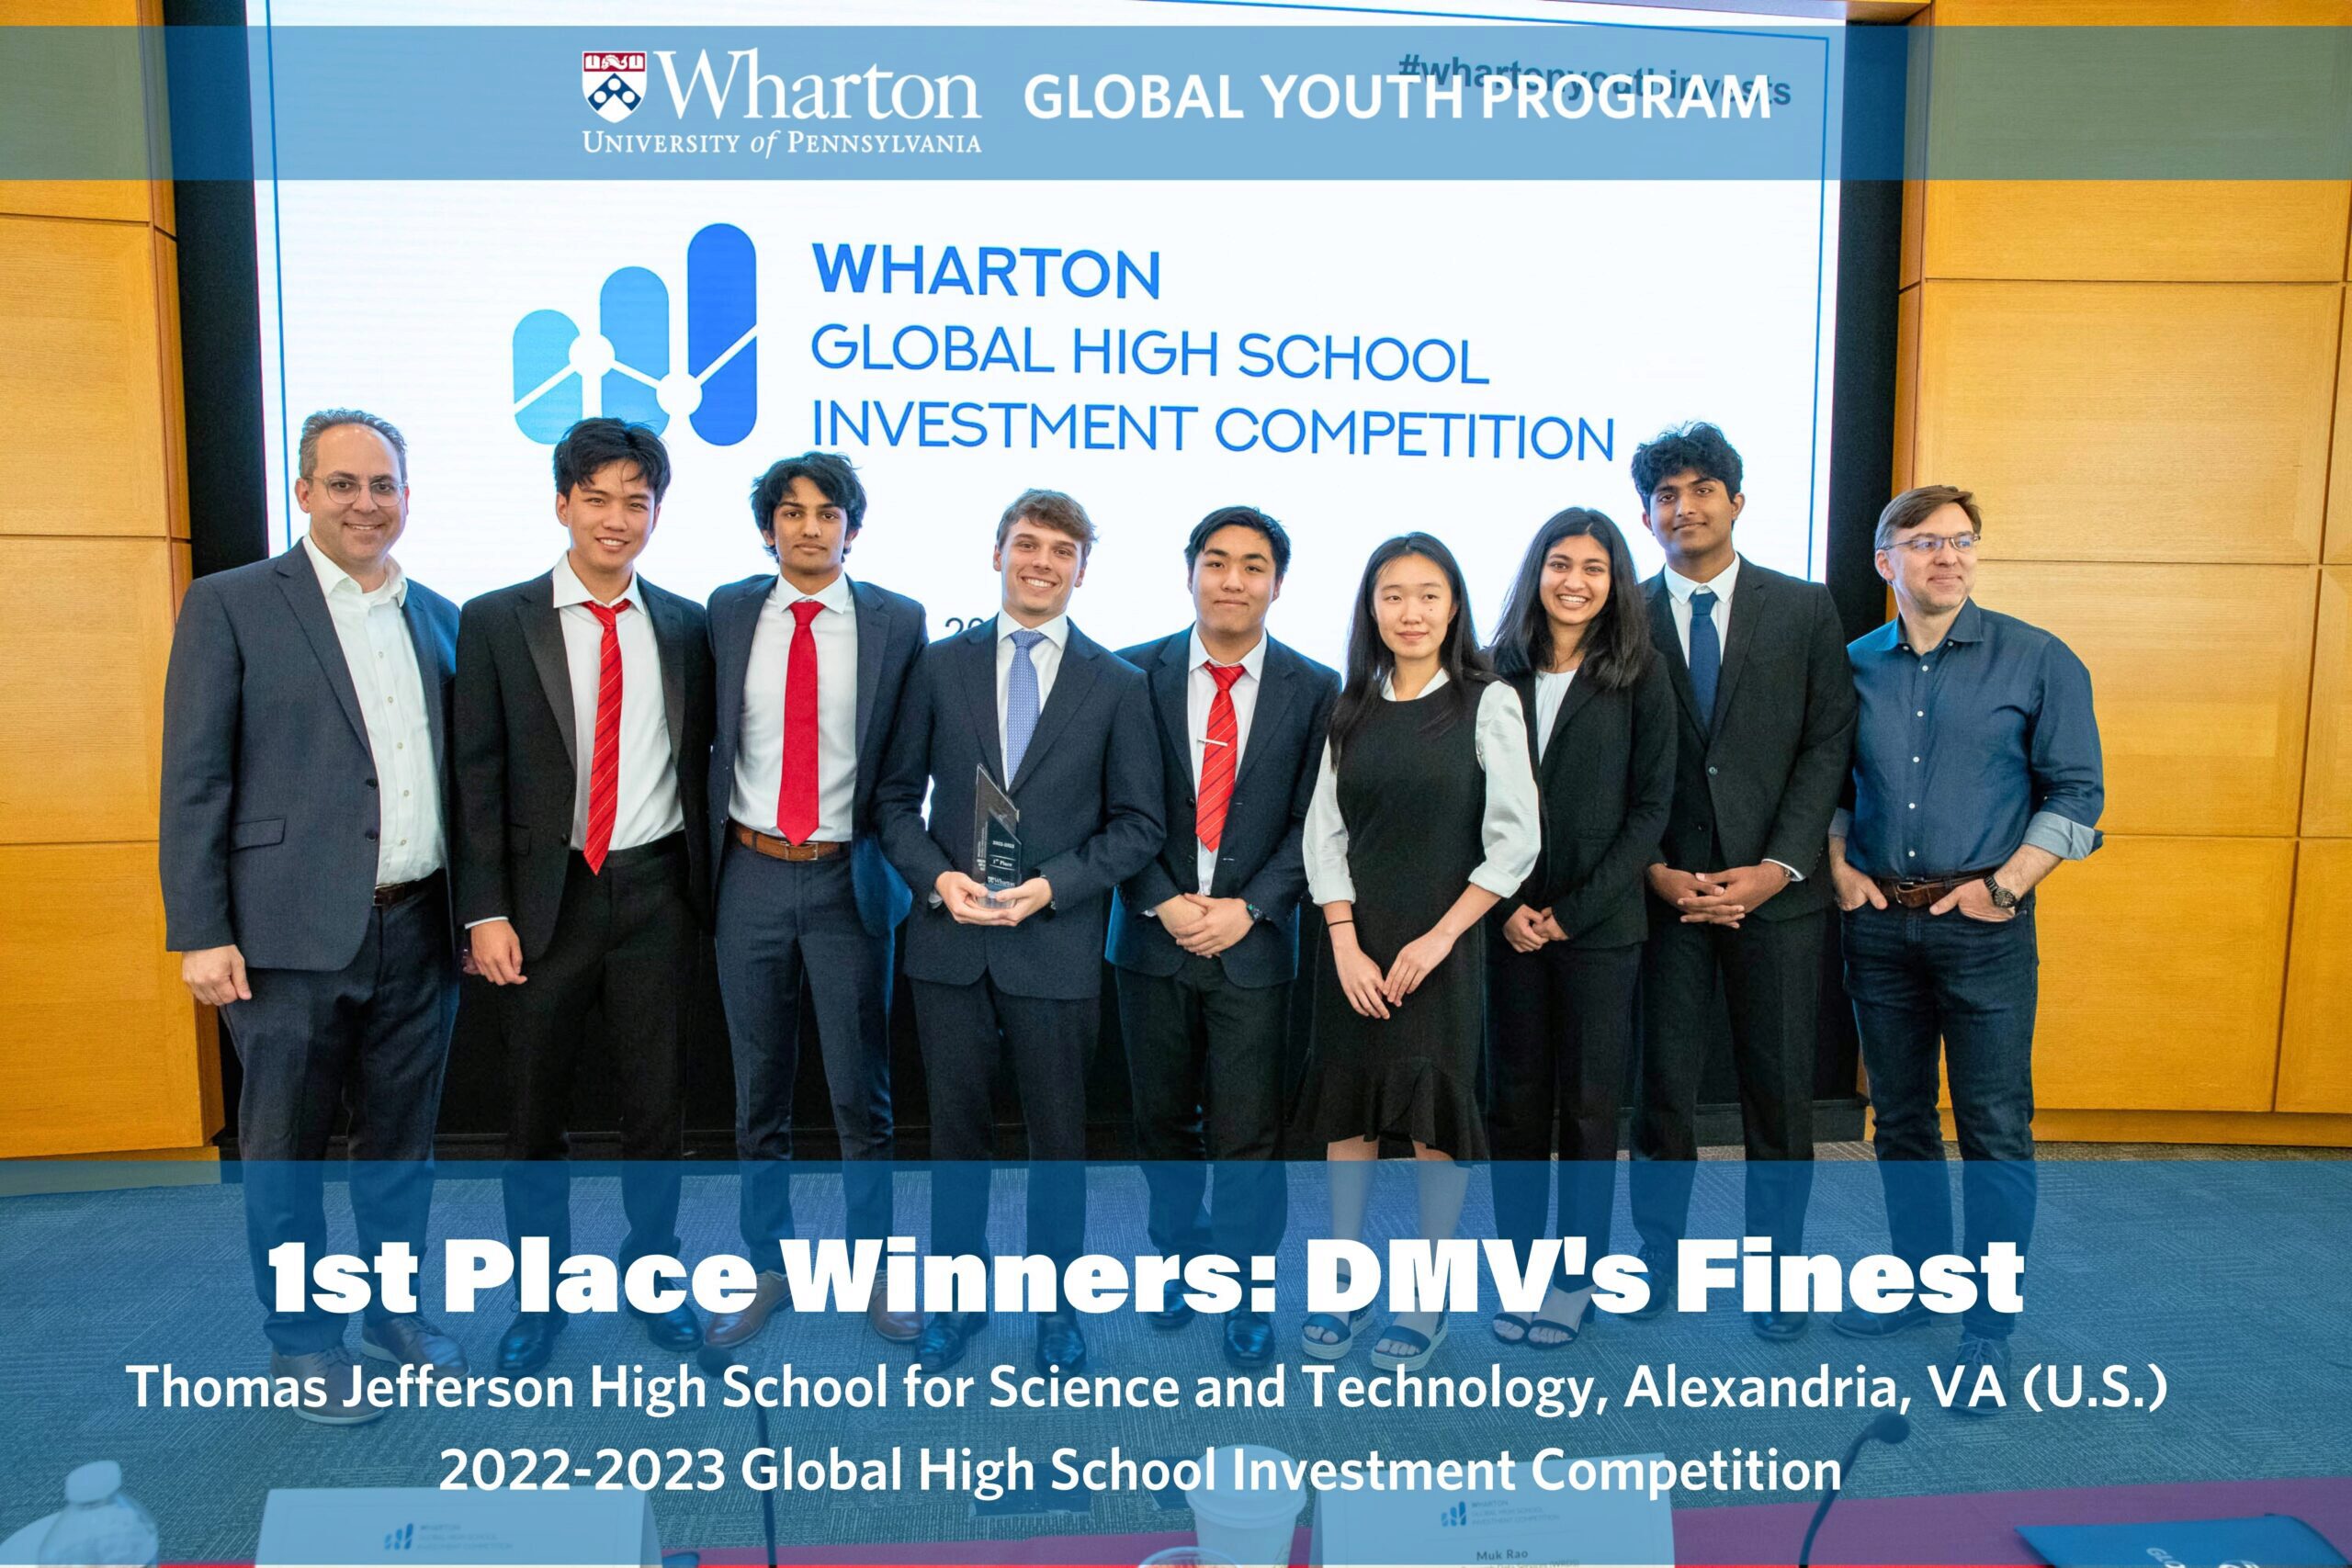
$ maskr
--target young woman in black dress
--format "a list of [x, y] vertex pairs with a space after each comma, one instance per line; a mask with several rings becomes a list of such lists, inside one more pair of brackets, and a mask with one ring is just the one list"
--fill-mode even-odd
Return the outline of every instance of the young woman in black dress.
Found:
[[[1508, 600], [1492, 657], [1500, 678], [1521, 695], [1541, 802], [1542, 848], [1534, 871], [1490, 919], [1487, 1124], [1498, 1235], [1524, 1249], [1541, 1235], [1585, 1238], [1587, 1263], [1609, 1251], [1619, 1108], [1632, 1038], [1634, 999], [1645, 931], [1645, 870], [1657, 858], [1675, 785], [1676, 717], [1670, 681], [1652, 645], [1646, 610], [1623, 533], [1602, 513], [1574, 507], [1549, 518], [1530, 545]], [[1592, 1294], [1587, 1268], [1568, 1269], [1565, 1259], [1540, 1310], [1531, 1317], [1505, 1311], [1492, 1320], [1496, 1337], [1545, 1350], [1577, 1338]], [[1558, 1121], [1558, 1162], [1552, 1163], [1554, 1115]], [[1548, 1224], [1556, 1183], [1559, 1229]]]
[[[1318, 955], [1304, 1139], [1324, 1143], [1330, 1164], [1334, 1238], [1359, 1240], [1381, 1139], [1410, 1141], [1416, 1155], [1422, 1237], [1445, 1240], [1456, 1228], [1467, 1177], [1456, 1162], [1484, 1157], [1487, 1136], [1477, 1092], [1485, 1034], [1484, 918], [1533, 867], [1537, 851], [1536, 796], [1518, 694], [1495, 679], [1477, 646], [1459, 565], [1442, 542], [1419, 532], [1392, 538], [1374, 549], [1362, 579], [1351, 636], [1346, 682], [1335, 708], [1304, 837], [1309, 895], [1321, 908], [1329, 939]], [[1374, 1348], [1375, 1365], [1413, 1369], [1426, 1363], [1446, 1334], [1442, 1313], [1400, 1314]], [[1321, 1359], [1345, 1355], [1367, 1310], [1347, 1317], [1319, 1313], [1307, 1318], [1303, 1348]]]

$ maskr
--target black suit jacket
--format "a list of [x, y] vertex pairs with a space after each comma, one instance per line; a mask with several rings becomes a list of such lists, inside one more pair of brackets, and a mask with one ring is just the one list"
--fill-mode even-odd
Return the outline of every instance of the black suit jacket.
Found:
[[1681, 714], [1675, 795], [1662, 852], [1668, 864], [1684, 871], [1716, 871], [1772, 859], [1794, 867], [1804, 876], [1751, 914], [1757, 919], [1786, 919], [1827, 907], [1832, 898], [1826, 866], [1826, 838], [1849, 772], [1858, 706], [1834, 601], [1826, 586], [1781, 574], [1742, 558], [1710, 728], [1702, 728], [1663, 575], [1648, 582], [1653, 638], [1667, 664]]
[[1662, 661], [1656, 661], [1630, 688], [1602, 689], [1579, 673], [1562, 700], [1548, 744], [1537, 762], [1537, 679], [1531, 673], [1510, 679], [1523, 708], [1542, 807], [1542, 850], [1535, 870], [1497, 913], [1499, 919], [1523, 906], [1548, 908], [1573, 947], [1603, 948], [1636, 944], [1646, 935], [1645, 870], [1656, 862], [1674, 795], [1678, 719], [1670, 679]]
[[1188, 705], [1192, 628], [1124, 650], [1119, 656], [1145, 671], [1157, 732], [1167, 822], [1164, 845], [1114, 897], [1109, 959], [1118, 967], [1162, 976], [1175, 976], [1185, 955], [1148, 910], [1185, 891], [1243, 898], [1264, 916], [1218, 960], [1234, 985], [1257, 988], [1292, 979], [1296, 970], [1297, 903], [1306, 891], [1302, 835], [1339, 682], [1338, 673], [1269, 637], [1257, 700], [1229, 804], [1212, 888], [1198, 888], [1196, 796]]
[[[458, 630], [455, 705], [457, 908], [461, 925], [503, 917], [514, 925], [526, 964], [545, 952], [554, 934], [570, 857], [575, 798], [575, 760], [581, 753], [564, 640], [550, 573], [473, 598], [463, 609]], [[680, 797], [695, 912], [707, 924], [708, 838], [706, 819], [714, 682], [703, 608], [639, 577], [632, 592], [652, 624], [659, 648], [666, 725]]]
[[[277, 558], [195, 580], [187, 590], [174, 634], [164, 693], [159, 856], [168, 950], [187, 952], [235, 943], [250, 968], [335, 972], [356, 957], [372, 917], [381, 814], [379, 782], [356, 688], [314, 569], [300, 542]], [[458, 612], [450, 602], [411, 579], [402, 613], [415, 652], [445, 804], [447, 796], [450, 683]]]
[[[1018, 808], [1025, 869], [1051, 883], [1054, 904], [1013, 929], [960, 925], [934, 899], [937, 876], [951, 869], [972, 874], [975, 772], [982, 767], [1003, 784], [996, 693], [996, 618], [929, 644], [910, 680], [877, 800], [885, 850], [916, 895], [905, 944], [905, 971], [911, 979], [964, 986], [987, 976], [1011, 995], [1085, 1000], [1099, 996], [1110, 890], [1141, 868], [1162, 843], [1164, 822], [1158, 745], [1142, 672], [1071, 626], [1051, 689], [1009, 795]], [[922, 812], [929, 788], [929, 824]]]
[[[926, 639], [924, 606], [910, 598], [854, 579], [851, 585], [857, 626], [856, 762], [851, 850], [854, 893], [862, 920], [870, 935], [887, 935], [905, 918], [910, 905], [910, 891], [883, 852], [878, 837], [876, 788], [907, 682]], [[717, 669], [717, 726], [710, 758], [707, 812], [714, 881], [724, 862], [724, 842], [733, 789], [748, 667], [760, 614], [778, 581], [773, 572], [729, 584], [715, 591], [708, 603], [709, 637]]]

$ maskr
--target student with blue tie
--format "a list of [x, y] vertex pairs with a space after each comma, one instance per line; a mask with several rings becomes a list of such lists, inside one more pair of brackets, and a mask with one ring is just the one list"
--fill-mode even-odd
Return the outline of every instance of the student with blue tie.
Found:
[[[994, 565], [1002, 582], [1000, 615], [928, 645], [909, 681], [876, 802], [885, 852], [916, 894], [904, 952], [928, 1085], [933, 1162], [980, 1162], [993, 1157], [994, 1082], [1000, 1060], [1009, 1060], [1023, 1107], [1030, 1170], [1027, 1250], [1066, 1265], [1083, 1250], [1086, 1069], [1098, 1035], [1101, 978], [1112, 888], [1144, 868], [1164, 839], [1160, 755], [1144, 673], [1087, 637], [1068, 617], [1069, 600], [1082, 581], [1096, 530], [1081, 505], [1063, 493], [1033, 489], [1015, 499], [997, 523]], [[933, 1254], [986, 1257], [987, 1172], [934, 1166], [932, 1191]], [[983, 770], [1016, 807], [1023, 880], [994, 897], [973, 876], [977, 776]], [[915, 1342], [915, 1359], [933, 1371], [956, 1363], [989, 1317], [984, 1309], [936, 1313]], [[1047, 1375], [1079, 1371], [1088, 1353], [1076, 1314], [1063, 1303], [1039, 1318], [1035, 1363]]]
[[[1643, 964], [1643, 1060], [1629, 1189], [1654, 1287], [1645, 1317], [1666, 1309], [1692, 1187], [1698, 1097], [1719, 979], [1727, 1000], [1746, 1146], [1746, 1234], [1770, 1236], [1776, 1254], [1798, 1251], [1809, 1190], [1822, 947], [1831, 891], [1824, 863], [1826, 832], [1845, 784], [1857, 707], [1835, 604], [1826, 586], [1773, 571], [1737, 554], [1732, 533], [1745, 503], [1742, 459], [1715, 425], [1696, 423], [1668, 431], [1635, 452], [1632, 474], [1667, 567], [1648, 586], [1653, 637], [1675, 689], [1679, 712], [1675, 792], [1658, 861], [1649, 868], [1650, 931]], [[1777, 1310], [1750, 1314], [1751, 1328], [1766, 1339], [1792, 1339], [1808, 1327], [1804, 1314]]]

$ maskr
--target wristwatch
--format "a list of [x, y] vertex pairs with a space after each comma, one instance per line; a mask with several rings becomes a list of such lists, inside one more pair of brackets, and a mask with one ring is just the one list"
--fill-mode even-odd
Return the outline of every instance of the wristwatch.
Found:
[[1983, 879], [1994, 906], [2004, 910], [2013, 910], [2019, 905], [2019, 896], [2005, 888], [1997, 882], [1995, 873], [1987, 873]]
[[1263, 912], [1252, 903], [1245, 903], [1245, 909], [1250, 920], [1253, 924], [1264, 919]]

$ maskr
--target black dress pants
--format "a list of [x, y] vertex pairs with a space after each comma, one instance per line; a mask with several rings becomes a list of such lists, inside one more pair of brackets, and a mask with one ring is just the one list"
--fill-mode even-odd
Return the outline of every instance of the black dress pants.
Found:
[[576, 851], [571, 854], [554, 935], [545, 952], [525, 964], [525, 983], [495, 990], [510, 1101], [508, 1148], [503, 1191], [509, 1236], [547, 1235], [558, 1261], [571, 1253], [567, 1126], [590, 1013], [601, 1009], [621, 1121], [622, 1200], [629, 1228], [619, 1253], [624, 1265], [648, 1254], [676, 1254], [683, 1133], [680, 1018], [695, 961], [696, 927], [687, 890], [687, 856], [683, 834], [610, 853], [598, 874]]
[[[1555, 1187], [1560, 1236], [1584, 1236], [1588, 1251], [1584, 1269], [1560, 1268], [1558, 1286], [1571, 1291], [1588, 1284], [1590, 1262], [1609, 1251], [1620, 1104], [1633, 1041], [1632, 1010], [1642, 959], [1639, 944], [1588, 950], [1555, 942], [1525, 954], [1495, 939], [1488, 944], [1489, 1029], [1487, 1116], [1498, 1235], [1522, 1249], [1546, 1233]], [[1556, 1165], [1553, 1161], [1555, 1117], [1558, 1129]]]
[[[1163, 977], [1124, 969], [1115, 972], [1117, 1005], [1129, 1070], [1137, 1142], [1149, 1197], [1148, 1235], [1161, 1255], [1180, 1257], [1212, 1251], [1242, 1261], [1275, 1251], [1285, 1227], [1287, 1198], [1283, 1168], [1275, 1159], [1282, 1122], [1283, 1053], [1288, 1021], [1290, 984], [1245, 988], [1230, 982], [1220, 960], [1185, 954], [1176, 976]], [[1215, 1207], [1204, 1209], [1211, 1166], [1215, 1166]]]
[[1670, 1255], [1686, 1231], [1697, 1150], [1696, 1112], [1718, 973], [1726, 993], [1744, 1134], [1747, 1233], [1771, 1236], [1776, 1255], [1800, 1251], [1812, 1177], [1814, 1077], [1818, 1053], [1818, 1001], [1826, 916], [1819, 910], [1779, 921], [1750, 918], [1738, 928], [1681, 922], [1672, 910], [1653, 901], [1651, 931], [1643, 960], [1644, 1051], [1630, 1185], [1634, 1223], [1646, 1246]]

